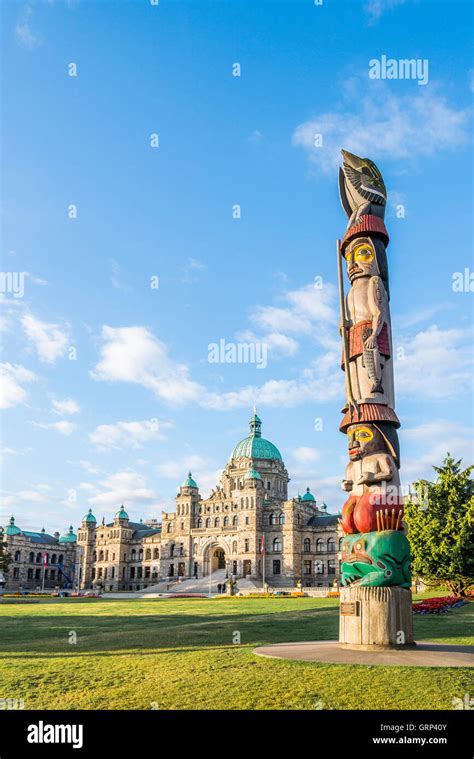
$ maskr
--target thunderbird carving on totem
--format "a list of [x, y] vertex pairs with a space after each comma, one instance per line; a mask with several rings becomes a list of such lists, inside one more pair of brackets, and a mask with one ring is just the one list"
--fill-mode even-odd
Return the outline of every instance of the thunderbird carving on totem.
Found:
[[[349, 220], [343, 239], [337, 243], [340, 298], [340, 329], [343, 345], [341, 366], [345, 373], [346, 400], [340, 430], [347, 435], [349, 458], [342, 487], [349, 494], [342, 511], [342, 529], [347, 537], [342, 544], [342, 584], [367, 586], [396, 585], [410, 588], [409, 545], [403, 520], [404, 502], [400, 490], [400, 454], [397, 430], [400, 425], [395, 409], [390, 301], [387, 253], [389, 238], [384, 222], [386, 202], [386, 188], [380, 171], [372, 161], [342, 150], [343, 164], [339, 171], [339, 191], [342, 206]], [[343, 260], [345, 264], [350, 287], [344, 295]]]

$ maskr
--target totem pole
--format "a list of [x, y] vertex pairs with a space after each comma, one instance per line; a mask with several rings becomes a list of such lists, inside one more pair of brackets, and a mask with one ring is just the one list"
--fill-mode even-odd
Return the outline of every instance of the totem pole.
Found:
[[[339, 171], [339, 188], [341, 203], [349, 221], [342, 242], [337, 242], [341, 321], [340, 328], [343, 343], [342, 368], [345, 373], [346, 400], [340, 430], [347, 435], [349, 458], [341, 488], [349, 494], [342, 510], [341, 591], [340, 642], [347, 645], [370, 647], [413, 645], [411, 599], [410, 550], [403, 519], [404, 507], [399, 478], [400, 456], [397, 429], [400, 425], [395, 409], [388, 267], [386, 249], [389, 239], [384, 222], [386, 191], [382, 176], [373, 162], [342, 150], [343, 164]], [[350, 285], [344, 296], [343, 258]]]

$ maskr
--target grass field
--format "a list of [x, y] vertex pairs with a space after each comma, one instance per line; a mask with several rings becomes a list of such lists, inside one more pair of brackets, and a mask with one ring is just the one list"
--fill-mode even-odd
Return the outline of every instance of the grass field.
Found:
[[[0, 605], [0, 698], [24, 699], [26, 709], [317, 709], [452, 709], [452, 699], [474, 691], [472, 670], [461, 668], [420, 668], [302, 663], [257, 657], [252, 650], [257, 645], [289, 641], [337, 639], [338, 599], [219, 599], [212, 600], [190, 599], [174, 600], [54, 600], [31, 604]], [[472, 603], [443, 615], [415, 616], [415, 639], [470, 644], [474, 608]], [[70, 631], [77, 633], [77, 644], [69, 643]], [[233, 643], [238, 632], [241, 644]]]

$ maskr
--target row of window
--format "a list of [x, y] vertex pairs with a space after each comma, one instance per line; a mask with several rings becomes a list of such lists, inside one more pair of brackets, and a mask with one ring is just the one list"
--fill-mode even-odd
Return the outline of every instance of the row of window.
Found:
[[[30, 552], [28, 558], [28, 563], [42, 563], [44, 559], [43, 557], [46, 557], [46, 563], [49, 564], [50, 563], [54, 565], [58, 563], [62, 565], [64, 557], [62, 553], [58, 555], [54, 553], [50, 556], [46, 553], [44, 554], [40, 552], [36, 553]], [[14, 555], [14, 562], [21, 562], [21, 551], [17, 550]]]
[[[215, 517], [213, 525], [211, 518], [206, 518], [205, 523], [200, 516], [197, 521], [196, 525], [198, 529], [202, 529], [204, 525], [207, 529], [213, 527], [217, 528], [221, 526], [221, 521], [219, 517]], [[231, 527], [231, 520], [229, 516], [225, 516], [223, 520], [223, 527]], [[232, 519], [232, 526], [235, 527], [238, 525], [238, 517], [234, 516]]]
[[[41, 568], [34, 569], [30, 567], [27, 571], [27, 579], [30, 580], [34, 579], [38, 580], [42, 580], [42, 572]], [[52, 580], [52, 581], [56, 579], [56, 570], [52, 569], [51, 570], [45, 569], [44, 572], [44, 577], [45, 581]], [[20, 575], [20, 570], [18, 566], [13, 569], [13, 579], [19, 579]], [[58, 571], [58, 580], [60, 576]]]
[[[325, 574], [325, 569], [324, 562], [320, 561], [314, 562], [314, 569], [311, 560], [305, 560], [303, 563], [303, 575], [320, 574]], [[281, 560], [273, 560], [272, 565], [273, 575], [281, 575]], [[328, 560], [327, 575], [336, 575], [336, 564], [335, 560]]]
[[[139, 567], [130, 567], [129, 579], [158, 579], [158, 572], [156, 568], [146, 567], [145, 568]], [[104, 568], [100, 567], [96, 570], [94, 567], [91, 574], [92, 580], [99, 579], [114, 579], [116, 575], [116, 569], [114, 565], [109, 570], [108, 566]], [[123, 566], [122, 573], [122, 579], [126, 579], [126, 568]]]
[[[336, 553], [336, 542], [333, 538], [329, 538], [326, 542], [321, 539], [317, 539], [315, 544], [317, 553]], [[311, 552], [311, 540], [307, 537], [303, 542], [303, 552], [307, 553]], [[341, 546], [342, 537], [339, 541], [339, 549]]]

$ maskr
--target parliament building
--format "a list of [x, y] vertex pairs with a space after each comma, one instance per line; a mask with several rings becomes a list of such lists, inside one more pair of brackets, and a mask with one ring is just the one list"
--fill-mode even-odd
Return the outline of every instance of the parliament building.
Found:
[[190, 473], [179, 489], [174, 513], [163, 512], [161, 524], [154, 520], [134, 522], [122, 506], [112, 522], [98, 524], [90, 509], [77, 533], [81, 588], [87, 589], [99, 586], [106, 591], [141, 590], [164, 580], [202, 578], [212, 572], [225, 569], [227, 577], [246, 577], [261, 582], [265, 568], [265, 581], [272, 587], [293, 586], [301, 579], [303, 586], [329, 586], [338, 576], [338, 515], [328, 514], [326, 504], [318, 505], [309, 488], [303, 496], [288, 498], [289, 477], [278, 448], [261, 436], [261, 419], [254, 413], [250, 420], [249, 434], [234, 447], [222, 475], [220, 482], [207, 498], [201, 497], [197, 483]]
[[308, 487], [304, 495], [288, 496], [288, 473], [278, 448], [261, 435], [261, 421], [255, 410], [250, 420], [249, 434], [235, 446], [222, 473], [221, 481], [206, 499], [201, 496], [197, 483], [190, 472], [179, 489], [174, 513], [163, 512], [162, 520], [132, 521], [123, 505], [110, 523], [98, 522], [90, 509], [75, 535], [72, 526], [64, 536], [22, 531], [12, 518], [2, 537], [10, 559], [5, 585], [6, 590], [47, 589], [66, 587], [112, 591], [140, 591], [163, 582], [203, 578], [222, 569], [222, 577], [248, 578], [258, 585], [264, 580], [271, 587], [294, 587], [300, 580], [304, 587], [328, 587], [339, 577], [339, 515], [329, 514], [324, 503], [319, 505]]

